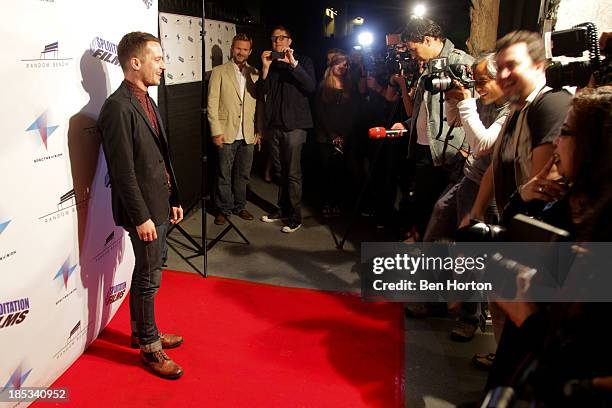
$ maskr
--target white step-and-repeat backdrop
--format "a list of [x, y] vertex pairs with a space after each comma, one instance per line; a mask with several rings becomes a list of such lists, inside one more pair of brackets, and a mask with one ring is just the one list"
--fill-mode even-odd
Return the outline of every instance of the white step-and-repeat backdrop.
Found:
[[[123, 77], [117, 57], [117, 45], [122, 36], [129, 31], [145, 31], [158, 35], [157, 0], [20, 0], [2, 2], [3, 21], [0, 27], [3, 58], [1, 71], [0, 126], [0, 347], [0, 392], [7, 387], [44, 387], [49, 385], [76, 360], [106, 325], [127, 295], [134, 261], [129, 239], [112, 221], [107, 171], [95, 125], [99, 111], [107, 96], [117, 88]], [[0, 406], [15, 406], [14, 402], [0, 402]]]
[[[159, 13], [159, 30], [164, 52], [166, 66], [165, 77], [165, 85], [202, 81], [202, 38], [201, 34], [202, 28], [202, 19], [197, 17], [166, 13]], [[231, 58], [231, 42], [236, 33], [236, 24], [215, 20], [205, 19], [205, 36], [207, 57], [205, 66], [205, 70], [210, 76], [210, 71], [216, 66], [228, 62]]]

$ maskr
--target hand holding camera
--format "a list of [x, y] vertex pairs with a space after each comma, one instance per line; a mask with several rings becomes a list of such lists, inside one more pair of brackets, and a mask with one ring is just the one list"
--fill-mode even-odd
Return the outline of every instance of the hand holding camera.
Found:
[[454, 100], [458, 102], [461, 101], [472, 98], [472, 94], [471, 94], [470, 90], [465, 88], [462, 83], [456, 80], [452, 81], [453, 86], [448, 90], [446, 91], [445, 96], [445, 100]]
[[293, 56], [294, 50], [290, 48], [287, 48], [283, 51], [264, 51], [262, 54], [262, 61], [265, 65], [270, 66], [271, 62], [275, 60], [289, 64], [293, 66], [296, 65], [297, 61]]

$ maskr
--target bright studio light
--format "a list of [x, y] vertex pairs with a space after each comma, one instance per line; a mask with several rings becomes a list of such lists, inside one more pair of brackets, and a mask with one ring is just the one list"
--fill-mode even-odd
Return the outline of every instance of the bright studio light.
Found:
[[368, 32], [363, 32], [358, 35], [358, 42], [361, 46], [366, 47], [370, 46], [373, 42], [373, 37], [372, 33]]
[[414, 9], [413, 14], [417, 17], [421, 18], [425, 15], [426, 9], [424, 5], [423, 4], [419, 4], [414, 7]]

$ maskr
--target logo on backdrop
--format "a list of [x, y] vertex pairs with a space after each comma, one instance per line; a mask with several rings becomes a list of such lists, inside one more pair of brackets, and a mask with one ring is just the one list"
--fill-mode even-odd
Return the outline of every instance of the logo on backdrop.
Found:
[[68, 257], [59, 269], [54, 278], [54, 280], [60, 279], [63, 280], [65, 290], [66, 288], [67, 290], [67, 284], [70, 277], [76, 269], [77, 265], [70, 265], [70, 257]]
[[153, 0], [142, 0], [148, 10], [153, 4]]
[[74, 273], [77, 268], [78, 264], [71, 265], [70, 258], [69, 256], [64, 262], [55, 275], [53, 279], [55, 281], [60, 281], [63, 283], [64, 291], [65, 292], [62, 297], [55, 302], [56, 306], [63, 302], [77, 291], [76, 287], [69, 291], [68, 290], [68, 282]]
[[121, 233], [115, 234], [114, 230], [106, 237], [104, 245], [100, 252], [94, 256], [94, 261], [99, 262], [105, 257], [113, 251], [121, 242], [123, 238], [123, 234]]
[[8, 327], [19, 325], [27, 318], [30, 308], [29, 297], [1, 303], [0, 304], [0, 329], [4, 329]]
[[106, 302], [105, 300], [106, 305], [109, 305], [121, 299], [122, 299], [125, 294], [126, 290], [126, 283], [125, 281], [111, 287], [106, 297]]
[[8, 226], [11, 221], [12, 220], [6, 220], [8, 221], [0, 222], [0, 236]]
[[103, 39], [99, 37], [94, 37], [90, 44], [90, 49], [93, 57], [113, 65], [119, 66], [120, 64], [117, 53], [117, 45], [109, 41]]
[[54, 42], [40, 45], [38, 58], [23, 59], [20, 61], [24, 62], [27, 69], [42, 69], [66, 67], [70, 65], [72, 58], [62, 58], [62, 55], [60, 51], [60, 45], [59, 41]]
[[[4, 250], [0, 253], [0, 262], [5, 260], [13, 256], [17, 253], [15, 250], [9, 250], [9, 251], [5, 253]], [[1, 237], [3, 233], [7, 228], [12, 220], [8, 219], [10, 220], [2, 221], [0, 223], [0, 235]]]
[[67, 338], [66, 342], [59, 351], [54, 354], [54, 357], [56, 360], [65, 355], [67, 351], [71, 349], [75, 344], [85, 337], [89, 326], [93, 322], [89, 322], [87, 326], [83, 327], [81, 320], [80, 320], [75, 323], [67, 333]]
[[19, 389], [23, 386], [27, 378], [31, 374], [32, 369], [25, 369], [23, 364], [20, 364], [15, 370], [12, 374], [7, 382], [0, 392], [5, 392], [8, 388], [12, 388]]
[[48, 149], [48, 140], [55, 131], [60, 125], [50, 125], [48, 119], [48, 111], [44, 111], [26, 130], [28, 133], [33, 131], [38, 133], [44, 146], [47, 151]]
[[45, 223], [50, 223], [59, 220], [77, 212], [81, 209], [87, 206], [87, 202], [89, 201], [89, 197], [83, 199], [77, 202], [75, 190], [71, 189], [66, 193], [60, 196], [55, 210], [38, 218], [41, 221]]

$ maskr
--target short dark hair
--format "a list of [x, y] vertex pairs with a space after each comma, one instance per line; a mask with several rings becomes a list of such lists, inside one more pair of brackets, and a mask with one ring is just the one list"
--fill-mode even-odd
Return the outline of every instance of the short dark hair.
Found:
[[507, 34], [498, 40], [496, 44], [496, 54], [515, 44], [520, 43], [525, 43], [529, 54], [533, 62], [536, 63], [547, 61], [545, 48], [543, 40], [539, 33], [523, 30], [517, 30]]
[[284, 26], [280, 25], [276, 25], [271, 31], [271, 35], [274, 31], [279, 30], [281, 30], [285, 32], [289, 38], [292, 38], [292, 35], [289, 29], [288, 29]]
[[161, 45], [161, 43], [159, 39], [151, 34], [143, 32], [132, 32], [123, 36], [119, 43], [117, 48], [118, 58], [123, 71], [125, 72], [129, 65], [129, 59], [135, 56], [141, 58], [148, 42], [155, 42]]
[[442, 41], [446, 39], [440, 26], [432, 20], [427, 18], [411, 18], [401, 34], [401, 38], [403, 42], [411, 42], [420, 43], [424, 42], [424, 37], [427, 36], [436, 38]]
[[233, 47], [236, 41], [246, 41], [250, 43], [252, 49], [253, 44], [253, 40], [247, 35], [243, 33], [238, 33], [233, 37], [231, 46]]

